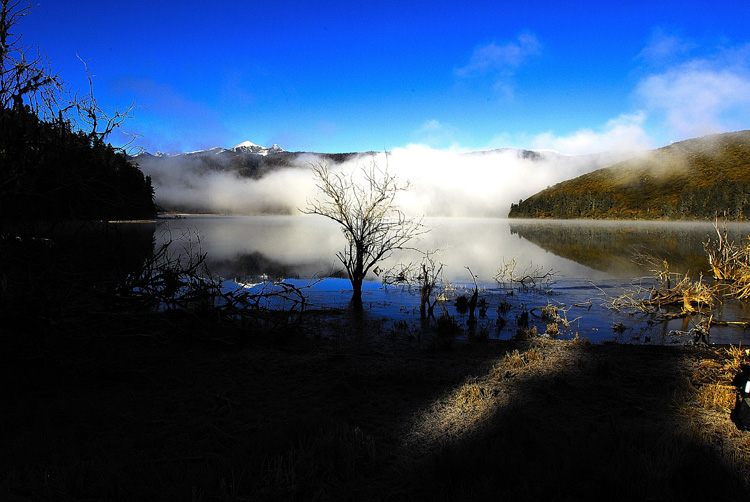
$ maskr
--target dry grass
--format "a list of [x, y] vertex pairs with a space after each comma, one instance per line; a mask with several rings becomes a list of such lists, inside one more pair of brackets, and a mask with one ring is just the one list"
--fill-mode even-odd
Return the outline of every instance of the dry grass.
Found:
[[696, 400], [701, 407], [710, 410], [729, 413], [734, 407], [736, 399], [736, 389], [728, 385], [719, 383], [703, 384], [694, 390]]
[[553, 324], [548, 324], [546, 328], [546, 333], [549, 337], [554, 338], [555, 338], [559, 335], [560, 331], [559, 329], [559, 325], [555, 323], [551, 323]]
[[506, 353], [501, 364], [497, 365], [493, 370], [492, 375], [496, 378], [500, 375], [500, 379], [508, 369], [518, 369], [523, 368], [535, 363], [543, 360], [544, 356], [541, 350], [537, 347], [533, 347], [524, 352], [521, 352], [517, 349], [511, 352]]
[[691, 357], [692, 373], [681, 390], [675, 394], [675, 407], [684, 421], [683, 427], [691, 439], [717, 452], [720, 458], [735, 471], [746, 486], [750, 486], [750, 433], [739, 430], [729, 417], [736, 403], [737, 389], [732, 386], [732, 381], [739, 371], [740, 365], [750, 363], [750, 352], [740, 347], [731, 346], [703, 353], [701, 357]]

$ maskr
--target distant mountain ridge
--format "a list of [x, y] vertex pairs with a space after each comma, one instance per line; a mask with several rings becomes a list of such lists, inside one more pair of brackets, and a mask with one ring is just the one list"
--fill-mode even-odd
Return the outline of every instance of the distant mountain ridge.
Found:
[[220, 147], [215, 147], [208, 149], [175, 154], [168, 154], [161, 152], [157, 152], [153, 154], [146, 152], [140, 153], [134, 156], [133, 159], [140, 159], [152, 157], [163, 158], [167, 157], [194, 156], [221, 155], [227, 152], [232, 152], [238, 154], [251, 154], [263, 156], [273, 155], [287, 152], [276, 143], [270, 148], [247, 141], [245, 141], [228, 149]]
[[750, 217], [750, 130], [711, 135], [679, 142], [557, 184], [511, 206], [509, 217], [533, 218], [646, 219], [710, 219], [725, 213], [732, 219], [747, 221]]
[[238, 176], [257, 179], [274, 170], [297, 166], [305, 163], [305, 158], [314, 155], [330, 162], [341, 162], [361, 154], [355, 153], [331, 154], [312, 154], [305, 152], [288, 152], [277, 144], [269, 148], [249, 141], [245, 141], [230, 148], [217, 147], [196, 151], [174, 154], [167, 154], [160, 152], [153, 154], [146, 152], [131, 157], [131, 162], [138, 164], [144, 173], [149, 174], [158, 186], [164, 179], [165, 170], [179, 170], [188, 175], [204, 175], [214, 172], [234, 173]]

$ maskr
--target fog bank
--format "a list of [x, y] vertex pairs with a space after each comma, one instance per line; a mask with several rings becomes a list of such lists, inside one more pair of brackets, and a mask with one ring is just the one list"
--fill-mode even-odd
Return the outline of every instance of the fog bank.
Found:
[[625, 152], [579, 156], [568, 156], [552, 151], [532, 151], [508, 149], [466, 153], [434, 149], [426, 146], [413, 144], [384, 153], [356, 155], [339, 164], [312, 154], [299, 155], [293, 159], [293, 165], [268, 172], [258, 179], [241, 177], [233, 165], [217, 165], [213, 159], [212, 169], [197, 164], [195, 156], [181, 155], [157, 159], [139, 159], [142, 170], [153, 179], [157, 203], [166, 208], [180, 211], [238, 214], [298, 214], [318, 192], [310, 168], [311, 163], [326, 162], [330, 169], [349, 171], [360, 169], [373, 163], [411, 185], [409, 190], [398, 195], [397, 204], [409, 216], [446, 217], [506, 217], [511, 203], [530, 196], [546, 187], [608, 165], [633, 155]]

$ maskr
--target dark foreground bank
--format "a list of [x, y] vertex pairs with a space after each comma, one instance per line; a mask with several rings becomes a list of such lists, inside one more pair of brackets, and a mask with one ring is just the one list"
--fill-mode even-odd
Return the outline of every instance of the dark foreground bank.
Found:
[[729, 418], [735, 392], [728, 384], [747, 354], [735, 348], [638, 346], [550, 340], [525, 335], [509, 341], [471, 340], [441, 349], [425, 335], [417, 338], [412, 330], [385, 329], [376, 321], [362, 323], [343, 313], [309, 313], [291, 337], [250, 337], [197, 314], [175, 312], [150, 316], [90, 316], [81, 326], [39, 319], [4, 330], [1, 368], [5, 412], [1, 417], [0, 500], [518, 500], [603, 498], [610, 500], [746, 499], [750, 493], [750, 433], [740, 431]]

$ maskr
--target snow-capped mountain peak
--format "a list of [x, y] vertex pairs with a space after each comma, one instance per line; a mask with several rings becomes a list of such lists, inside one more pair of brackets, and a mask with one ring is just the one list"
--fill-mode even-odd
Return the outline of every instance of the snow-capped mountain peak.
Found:
[[250, 141], [245, 141], [231, 148], [233, 150], [243, 148], [258, 148], [265, 149], [265, 147], [256, 144]]
[[287, 152], [276, 143], [270, 148], [247, 141], [245, 141], [233, 147], [228, 149], [220, 147], [215, 147], [201, 150], [172, 154], [166, 153], [159, 151], [153, 154], [145, 151], [133, 155], [133, 158], [144, 158], [152, 156], [158, 158], [167, 158], [183, 156], [195, 157], [215, 155], [221, 156], [231, 152], [235, 154], [252, 154], [264, 156], [272, 154]]
[[247, 141], [241, 143], [229, 149], [235, 152], [252, 153], [262, 155], [266, 155], [270, 153], [277, 153], [286, 151], [276, 144], [269, 148]]

